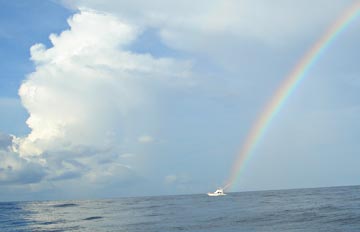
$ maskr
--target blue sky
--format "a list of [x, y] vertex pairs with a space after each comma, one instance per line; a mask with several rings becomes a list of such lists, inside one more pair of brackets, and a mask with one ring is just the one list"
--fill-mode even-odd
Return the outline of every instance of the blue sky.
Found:
[[[87, 0], [65, 1], [32, 1], [21, 2], [0, 1], [0, 71], [0, 189], [0, 200], [53, 199], [199, 193], [210, 191], [223, 184], [230, 172], [231, 167], [253, 121], [284, 78], [305, 52], [352, 1], [334, 1], [333, 5], [324, 8], [325, 0], [292, 3], [282, 0], [276, 4], [261, 0], [177, 2], [155, 1], [151, 4], [145, 1], [111, 1]], [[235, 187], [235, 191], [311, 187], [359, 184], [359, 146], [356, 138], [360, 137], [360, 125], [356, 116], [360, 113], [359, 90], [359, 32], [360, 19], [356, 19], [334, 42], [289, 99], [285, 106], [274, 120], [254, 153], [249, 159]]]

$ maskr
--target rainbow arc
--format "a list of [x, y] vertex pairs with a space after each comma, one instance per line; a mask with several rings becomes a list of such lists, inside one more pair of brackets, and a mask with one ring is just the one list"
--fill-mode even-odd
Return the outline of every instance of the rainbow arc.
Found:
[[231, 188], [236, 183], [238, 178], [241, 174], [242, 168], [244, 164], [254, 151], [257, 145], [266, 132], [268, 127], [273, 119], [279, 112], [289, 97], [296, 89], [296, 88], [307, 75], [310, 70], [333, 42], [357, 17], [360, 11], [360, 1], [356, 0], [346, 11], [342, 13], [326, 31], [305, 54], [295, 66], [288, 76], [284, 80], [258, 117], [250, 130], [231, 170], [230, 175], [226, 184], [226, 188]]

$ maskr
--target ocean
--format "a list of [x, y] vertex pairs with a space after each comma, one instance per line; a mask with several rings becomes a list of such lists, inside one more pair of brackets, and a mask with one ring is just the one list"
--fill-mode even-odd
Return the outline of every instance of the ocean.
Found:
[[205, 194], [147, 197], [141, 197], [95, 200], [40, 201], [26, 202], [8, 202], [0, 203], [0, 232], [43, 231], [119, 231], [134, 232], [140, 231], [153, 232], [190, 231], [194, 232], [209, 231], [223, 232], [234, 231], [250, 232], [255, 231], [294, 231], [335, 232], [360, 231], [360, 186], [353, 186], [349, 187], [340, 187], [305, 189], [248, 192], [230, 193], [226, 196], [220, 197], [209, 197]]

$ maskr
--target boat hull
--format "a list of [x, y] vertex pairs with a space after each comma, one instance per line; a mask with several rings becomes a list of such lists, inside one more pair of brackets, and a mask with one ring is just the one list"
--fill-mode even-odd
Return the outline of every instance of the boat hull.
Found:
[[223, 194], [213, 193], [207, 193], [208, 196], [224, 196], [227, 194], [221, 193]]

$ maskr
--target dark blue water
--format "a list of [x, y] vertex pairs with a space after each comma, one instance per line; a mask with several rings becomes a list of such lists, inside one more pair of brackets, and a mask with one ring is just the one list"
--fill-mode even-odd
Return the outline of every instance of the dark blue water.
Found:
[[126, 231], [130, 232], [141, 231], [159, 231], [163, 232], [178, 231], [277, 231], [324, 231], [328, 232], [335, 231], [343, 232], [350, 231], [360, 231], [360, 186], [354, 187], [343, 187], [273, 191], [233, 193], [223, 197], [209, 197], [205, 194], [195, 195], [148, 197], [79, 201], [57, 201], [0, 203], [0, 231], [114, 231]]

